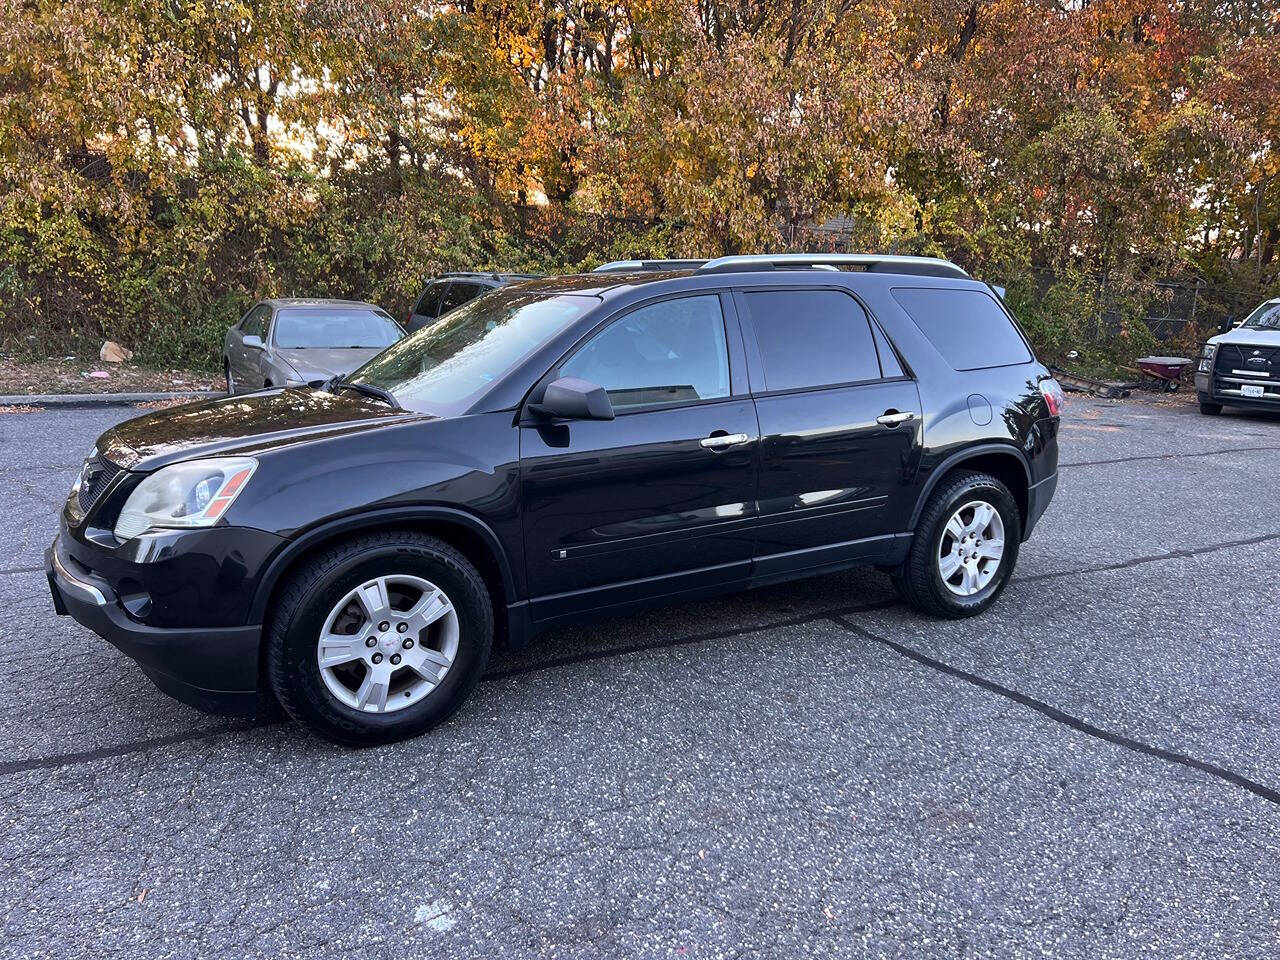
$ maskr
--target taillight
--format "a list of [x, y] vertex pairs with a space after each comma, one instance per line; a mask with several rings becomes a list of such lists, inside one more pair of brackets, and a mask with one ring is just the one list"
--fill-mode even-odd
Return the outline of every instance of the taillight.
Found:
[[1039, 381], [1039, 389], [1046, 402], [1050, 416], [1059, 417], [1064, 404], [1065, 398], [1061, 386], [1055, 379], [1050, 377]]

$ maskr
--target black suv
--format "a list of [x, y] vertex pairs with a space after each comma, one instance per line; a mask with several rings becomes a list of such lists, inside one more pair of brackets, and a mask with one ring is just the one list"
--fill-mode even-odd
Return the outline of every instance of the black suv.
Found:
[[132, 656], [163, 690], [191, 704], [223, 712], [253, 712], [259, 688], [270, 689], [289, 714], [320, 734], [349, 745], [385, 742], [422, 732], [452, 714], [476, 686], [497, 635], [518, 648], [540, 631], [569, 621], [870, 564], [886, 569], [909, 604], [940, 617], [966, 617], [994, 602], [1056, 487], [1060, 391], [992, 290], [943, 260], [842, 255], [720, 258], [686, 270], [611, 271], [522, 282], [491, 293], [391, 347], [343, 381], [194, 404], [130, 420], [102, 434], [71, 494], [47, 562], [54, 604]]
[[533, 274], [507, 273], [474, 273], [461, 272], [443, 274], [429, 281], [405, 317], [404, 324], [405, 329], [412, 332], [432, 323], [441, 316], [483, 294], [511, 283], [537, 277]]

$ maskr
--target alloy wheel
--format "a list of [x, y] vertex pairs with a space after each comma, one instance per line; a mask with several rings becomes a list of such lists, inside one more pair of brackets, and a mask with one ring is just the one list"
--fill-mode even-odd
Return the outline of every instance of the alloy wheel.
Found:
[[414, 705], [436, 689], [448, 673], [457, 653], [460, 633], [458, 613], [444, 591], [426, 579], [409, 575], [389, 575], [368, 580], [349, 592], [333, 606], [325, 620], [317, 644], [317, 661], [326, 687], [335, 698], [352, 709], [373, 713], [391, 713]]
[[1005, 533], [1003, 521], [998, 510], [985, 500], [968, 501], [955, 510], [945, 525], [940, 543], [937, 563], [940, 576], [947, 589], [958, 596], [969, 597], [979, 592], [992, 582], [999, 570], [1005, 550]]

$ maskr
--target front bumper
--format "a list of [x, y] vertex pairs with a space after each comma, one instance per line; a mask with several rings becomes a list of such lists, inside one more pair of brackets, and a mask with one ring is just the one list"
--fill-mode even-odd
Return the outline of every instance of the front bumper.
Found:
[[60, 534], [46, 552], [46, 571], [56, 613], [72, 617], [129, 656], [162, 691], [187, 704], [214, 714], [251, 715], [257, 710], [258, 662], [262, 625], [207, 628], [154, 627], [138, 622], [127, 613], [109, 584], [69, 557]]
[[[1219, 371], [1212, 374], [1197, 372], [1193, 378], [1199, 401], [1249, 409], [1275, 411], [1280, 410], [1280, 382], [1235, 374], [1225, 375]], [[1247, 385], [1261, 388], [1264, 394], [1260, 397], [1245, 397], [1242, 389]]]

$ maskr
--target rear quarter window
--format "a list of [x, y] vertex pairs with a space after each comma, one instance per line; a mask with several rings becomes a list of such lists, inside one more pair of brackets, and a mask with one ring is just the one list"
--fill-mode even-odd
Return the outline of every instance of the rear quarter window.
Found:
[[992, 296], [981, 291], [946, 288], [893, 288], [892, 295], [949, 364], [956, 370], [963, 371], [1028, 363], [1033, 358], [1021, 334]]

